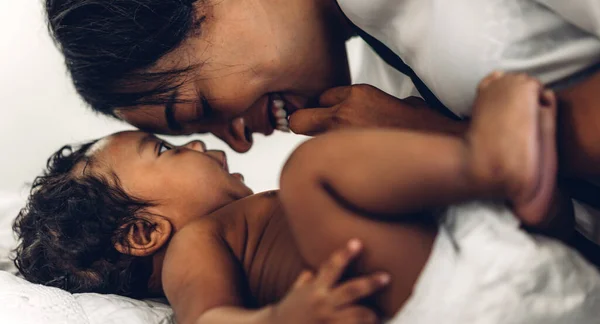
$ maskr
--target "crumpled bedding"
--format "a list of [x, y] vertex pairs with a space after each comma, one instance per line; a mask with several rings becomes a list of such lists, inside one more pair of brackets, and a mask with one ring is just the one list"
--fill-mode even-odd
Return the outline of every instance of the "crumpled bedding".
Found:
[[139, 324], [145, 323], [158, 324], [166, 324], [175, 323], [171, 309], [168, 305], [155, 301], [146, 300], [141, 301], [114, 295], [106, 295], [86, 293], [82, 294], [72, 294], [57, 288], [43, 286], [30, 283], [25, 280], [5, 271], [0, 271], [0, 322], [4, 323], [59, 324], [120, 324], [124, 323]]
[[520, 228], [520, 223], [509, 208], [501, 204], [472, 202], [450, 207], [442, 221], [432, 251], [408, 301], [389, 324], [449, 323], [514, 324], [577, 324], [600, 323], [600, 273], [574, 250], [553, 239], [527, 233]]

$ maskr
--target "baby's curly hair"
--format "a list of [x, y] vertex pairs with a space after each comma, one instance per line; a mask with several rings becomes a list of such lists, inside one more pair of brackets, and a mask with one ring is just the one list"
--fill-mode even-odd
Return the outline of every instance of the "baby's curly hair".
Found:
[[122, 188], [115, 174], [109, 177], [103, 177], [90, 171], [92, 164], [96, 163], [92, 154], [94, 141], [74, 149], [70, 146], [65, 146], [48, 158], [47, 169], [43, 175], [35, 179], [25, 208], [21, 210], [13, 226], [20, 239], [14, 262], [24, 277], [31, 282], [57, 287], [75, 293], [87, 292], [110, 293], [133, 297], [145, 297], [148, 293], [148, 282], [152, 269], [150, 258], [136, 257], [120, 253], [114, 247], [116, 242], [126, 245], [124, 225], [135, 219], [143, 219], [144, 209], [152, 204], [129, 196]]

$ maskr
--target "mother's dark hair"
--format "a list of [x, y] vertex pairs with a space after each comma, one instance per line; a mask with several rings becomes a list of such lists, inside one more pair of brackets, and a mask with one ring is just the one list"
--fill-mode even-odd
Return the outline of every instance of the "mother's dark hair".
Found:
[[95, 111], [114, 116], [114, 108], [166, 103], [170, 95], [181, 83], [181, 75], [188, 71], [191, 67], [179, 70], [150, 70], [159, 59], [179, 46], [192, 32], [200, 27], [203, 17], [196, 17], [194, 4], [197, 0], [46, 0], [45, 6], [50, 33], [64, 56], [66, 65], [77, 91]]

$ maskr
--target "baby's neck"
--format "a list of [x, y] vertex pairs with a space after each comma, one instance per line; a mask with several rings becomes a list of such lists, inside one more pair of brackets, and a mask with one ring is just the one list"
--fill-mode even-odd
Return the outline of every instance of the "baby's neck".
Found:
[[152, 272], [150, 277], [148, 281], [148, 291], [151, 296], [164, 297], [165, 295], [163, 290], [162, 281], [162, 272], [164, 261], [165, 256], [168, 244], [163, 247], [156, 253], [150, 257], [152, 260]]

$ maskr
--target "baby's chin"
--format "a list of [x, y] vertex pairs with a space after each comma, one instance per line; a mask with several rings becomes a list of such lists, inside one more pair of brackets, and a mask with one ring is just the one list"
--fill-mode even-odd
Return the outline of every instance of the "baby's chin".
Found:
[[245, 183], [244, 180], [244, 178], [242, 174], [238, 173], [231, 173], [231, 177], [232, 176], [237, 179], [243, 183]]
[[255, 193], [246, 185], [244, 181], [244, 177], [241, 174], [237, 173], [232, 173], [231, 176], [237, 180], [234, 180], [240, 183], [235, 187], [238, 187], [236, 191], [236, 195], [235, 195], [237, 199], [241, 199], [251, 195]]

